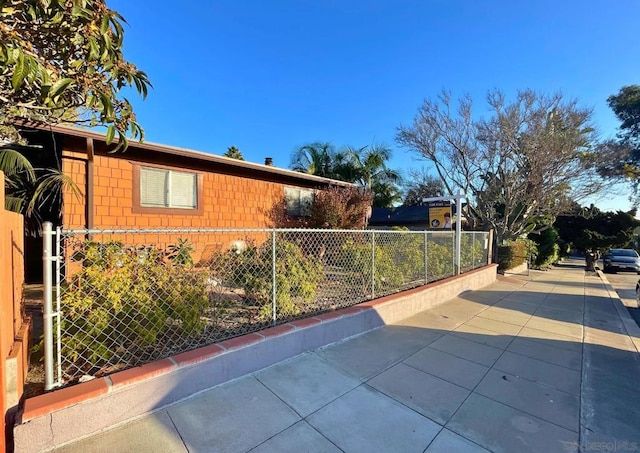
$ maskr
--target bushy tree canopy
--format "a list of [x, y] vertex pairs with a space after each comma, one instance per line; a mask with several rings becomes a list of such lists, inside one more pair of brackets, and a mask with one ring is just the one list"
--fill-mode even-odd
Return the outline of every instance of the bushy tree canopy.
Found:
[[636, 148], [640, 146], [640, 85], [632, 85], [622, 87], [618, 94], [610, 96], [607, 100], [608, 104], [621, 122], [620, 129], [620, 138]]
[[597, 252], [602, 252], [609, 248], [624, 247], [628, 245], [632, 239], [633, 229], [640, 225], [640, 221], [635, 218], [636, 210], [625, 212], [621, 211], [613, 212], [604, 212], [593, 206], [578, 210], [566, 215], [558, 216], [554, 225], [562, 240], [572, 245], [573, 248], [584, 252], [590, 251]]
[[147, 75], [125, 59], [122, 52], [125, 20], [115, 11], [108, 8], [104, 0], [0, 0], [0, 121], [1, 133], [5, 139], [18, 139], [14, 126], [17, 121], [28, 120], [51, 124], [69, 120], [78, 124], [107, 126], [107, 143], [119, 138], [118, 148], [126, 148], [126, 137], [143, 138], [143, 130], [137, 122], [131, 104], [123, 95], [122, 89], [131, 87], [144, 97], [150, 85]]
[[571, 199], [579, 200], [600, 190], [600, 180], [592, 169], [594, 156], [592, 149], [595, 137], [591, 124], [591, 111], [578, 105], [576, 101], [566, 100], [559, 94], [550, 96], [525, 89], [509, 101], [501, 91], [495, 91], [488, 93], [486, 113], [483, 118], [474, 113], [472, 99], [466, 95], [455, 106], [448, 92], [444, 92], [435, 100], [426, 100], [420, 107], [412, 125], [398, 127], [397, 142], [419, 154], [433, 166], [449, 193], [455, 193], [461, 188], [470, 198], [471, 213], [479, 218], [484, 226], [495, 229], [498, 243], [534, 231], [540, 231], [550, 226], [557, 215], [565, 211]]
[[631, 182], [635, 195], [636, 205], [640, 200], [640, 85], [623, 86], [618, 93], [609, 97], [607, 102], [621, 123], [616, 139], [607, 140], [600, 144], [600, 152], [607, 157], [600, 166], [600, 172], [604, 177], [622, 178]]
[[240, 150], [234, 146], [230, 146], [227, 151], [223, 156], [236, 159], [239, 160], [244, 161], [244, 158]]
[[423, 205], [422, 199], [427, 198], [445, 196], [445, 190], [443, 181], [430, 174], [426, 169], [423, 168], [419, 170], [413, 169], [409, 171], [409, 178], [405, 180], [405, 197], [403, 203], [404, 205], [413, 206]]

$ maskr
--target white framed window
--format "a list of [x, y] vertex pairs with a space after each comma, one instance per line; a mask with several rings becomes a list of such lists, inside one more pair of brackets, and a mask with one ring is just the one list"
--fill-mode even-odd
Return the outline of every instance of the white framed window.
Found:
[[190, 173], [158, 168], [148, 167], [140, 167], [140, 206], [147, 208], [198, 209], [197, 176], [195, 173]]
[[286, 187], [285, 189], [286, 211], [287, 215], [295, 217], [300, 217], [309, 216], [311, 213], [311, 208], [314, 197], [314, 191], [310, 189], [305, 189]]

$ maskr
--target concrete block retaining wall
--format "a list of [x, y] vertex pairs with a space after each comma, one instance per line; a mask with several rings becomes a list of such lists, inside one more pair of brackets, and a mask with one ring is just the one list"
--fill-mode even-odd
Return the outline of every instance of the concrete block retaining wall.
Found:
[[157, 410], [228, 381], [256, 371], [300, 354], [400, 320], [449, 300], [466, 291], [479, 289], [495, 282], [497, 265], [492, 264], [479, 269], [425, 286], [360, 304], [356, 306], [288, 323], [187, 352], [91, 381], [55, 391], [26, 400], [14, 430], [15, 451], [23, 453], [46, 451], [81, 438], [96, 434], [109, 428]]

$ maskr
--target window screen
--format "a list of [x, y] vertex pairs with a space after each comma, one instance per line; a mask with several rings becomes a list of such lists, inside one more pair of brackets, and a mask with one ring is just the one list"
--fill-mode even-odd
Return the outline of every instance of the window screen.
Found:
[[145, 167], [140, 168], [140, 202], [142, 206], [151, 207], [167, 207], [168, 178], [168, 171]]
[[197, 205], [196, 175], [194, 174], [171, 171], [170, 202], [171, 207], [195, 209]]
[[197, 209], [197, 181], [196, 174], [146, 167], [140, 167], [140, 204], [144, 207], [165, 207], [170, 208], [193, 209]]
[[313, 190], [306, 189], [292, 188], [287, 187], [285, 190], [286, 207], [287, 215], [299, 217], [310, 215], [312, 202], [313, 202], [314, 194]]

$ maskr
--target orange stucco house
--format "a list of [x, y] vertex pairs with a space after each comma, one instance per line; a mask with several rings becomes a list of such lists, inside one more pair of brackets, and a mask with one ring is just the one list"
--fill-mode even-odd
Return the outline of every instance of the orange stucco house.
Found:
[[[127, 152], [111, 152], [104, 135], [82, 129], [57, 126], [45, 129], [24, 127], [22, 133], [28, 142], [38, 148], [29, 157], [35, 166], [60, 168], [64, 174], [71, 176], [83, 195], [77, 196], [65, 191], [58, 203], [41, 217], [65, 228], [107, 229], [111, 228], [144, 229], [171, 228], [269, 228], [274, 226], [269, 214], [275, 204], [287, 197], [287, 213], [295, 216], [301, 213], [295, 211], [317, 190], [333, 186], [350, 186], [351, 184], [266, 165], [247, 162], [201, 152], [149, 143], [130, 142]], [[27, 280], [37, 281], [41, 260], [41, 238], [27, 238]]]

